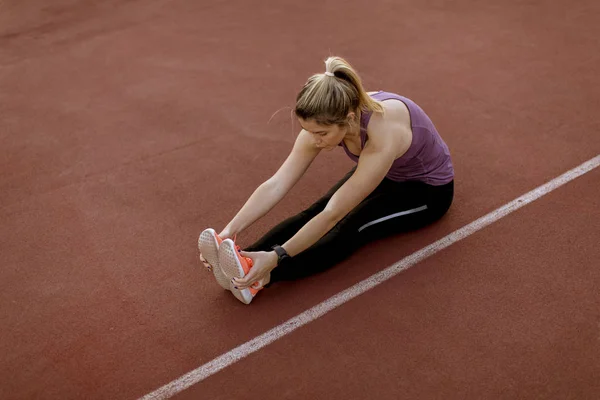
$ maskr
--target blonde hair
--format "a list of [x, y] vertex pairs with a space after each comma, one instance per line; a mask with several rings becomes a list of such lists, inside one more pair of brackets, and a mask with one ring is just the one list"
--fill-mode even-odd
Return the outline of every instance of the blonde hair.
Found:
[[319, 124], [328, 125], [348, 125], [347, 115], [351, 112], [371, 112], [384, 113], [383, 106], [367, 94], [362, 85], [360, 77], [348, 62], [339, 57], [328, 57], [325, 62], [325, 73], [312, 75], [307, 81], [297, 96], [294, 112], [296, 116], [304, 120], [313, 119]]

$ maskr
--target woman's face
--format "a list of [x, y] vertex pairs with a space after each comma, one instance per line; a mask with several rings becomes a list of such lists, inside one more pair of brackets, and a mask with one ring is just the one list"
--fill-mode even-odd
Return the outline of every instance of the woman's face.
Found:
[[323, 125], [319, 124], [313, 119], [306, 120], [299, 118], [299, 122], [302, 128], [312, 135], [316, 147], [327, 150], [331, 150], [337, 147], [342, 141], [348, 132], [348, 128], [337, 125]]

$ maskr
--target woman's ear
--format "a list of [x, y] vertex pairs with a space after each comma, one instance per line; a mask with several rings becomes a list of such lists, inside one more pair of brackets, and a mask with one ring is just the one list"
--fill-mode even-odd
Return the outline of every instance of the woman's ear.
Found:
[[346, 123], [348, 127], [352, 130], [356, 130], [355, 129], [358, 123], [358, 119], [356, 113], [354, 112], [349, 112], [347, 115], [346, 119]]

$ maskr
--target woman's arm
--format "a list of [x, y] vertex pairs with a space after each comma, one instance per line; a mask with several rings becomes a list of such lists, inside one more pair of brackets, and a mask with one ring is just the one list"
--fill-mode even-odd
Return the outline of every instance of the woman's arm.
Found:
[[302, 130], [296, 140], [293, 148], [289, 155], [277, 172], [270, 178], [259, 186], [253, 193], [235, 216], [227, 225], [219, 235], [222, 238], [232, 237], [236, 234], [238, 234], [250, 226], [257, 220], [269, 212], [289, 191], [303, 175], [320, 151], [315, 145], [309, 133]]
[[298, 254], [314, 244], [367, 197], [383, 180], [389, 171], [394, 161], [408, 150], [412, 141], [412, 133], [408, 111], [402, 103], [392, 103], [386, 106], [386, 115], [374, 114], [369, 123], [368, 132], [369, 138], [360, 154], [357, 168], [353, 175], [343, 184], [331, 198], [323, 211], [310, 221], [282, 246], [291, 257]]
[[[296, 255], [307, 249], [314, 244], [330, 230], [346, 215], [373, 191], [386, 175], [394, 160], [394, 152], [386, 148], [380, 148], [371, 143], [371, 138], [361, 153], [356, 171], [336, 192], [331, 198], [323, 211], [315, 216], [307, 223], [291, 238], [281, 245], [292, 258]], [[233, 283], [239, 289], [244, 289], [251, 286], [255, 282], [266, 283], [271, 272], [277, 265], [277, 255], [273, 251], [250, 253], [244, 252], [240, 253], [253, 259], [254, 265], [244, 278], [234, 278]]]
[[[409, 149], [412, 138], [412, 134], [400, 118], [395, 120], [391, 118], [384, 122], [382, 117], [374, 115], [369, 127], [369, 139], [361, 153], [356, 171], [336, 192], [331, 198], [323, 211], [317, 215], [306, 224], [291, 238], [281, 245], [291, 257], [298, 254], [312, 246], [371, 193], [382, 181], [396, 159]], [[244, 278], [235, 278], [234, 283], [240, 289], [247, 288], [255, 282], [266, 278], [277, 265], [277, 256], [272, 252], [259, 252], [257, 253], [241, 253], [245, 256], [252, 256], [255, 262], [254, 266]]]
[[313, 218], [282, 246], [291, 257], [295, 256], [313, 245], [361, 202], [379, 185], [386, 175], [395, 159], [395, 152], [392, 146], [377, 145], [370, 139], [361, 153], [356, 171], [336, 192], [331, 198], [323, 211]]

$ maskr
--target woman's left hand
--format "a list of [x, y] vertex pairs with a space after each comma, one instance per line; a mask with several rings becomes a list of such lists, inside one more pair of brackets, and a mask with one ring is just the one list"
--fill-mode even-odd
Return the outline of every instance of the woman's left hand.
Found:
[[[278, 256], [274, 251], [268, 252], [245, 252], [243, 251], [239, 253], [243, 256], [251, 258], [253, 262], [253, 265], [247, 275], [242, 278], [233, 278], [232, 281], [235, 287], [239, 289], [245, 289], [251, 287], [251, 286], [256, 289], [261, 288], [270, 281], [270, 273], [277, 265]], [[259, 284], [254, 285], [255, 281]]]

